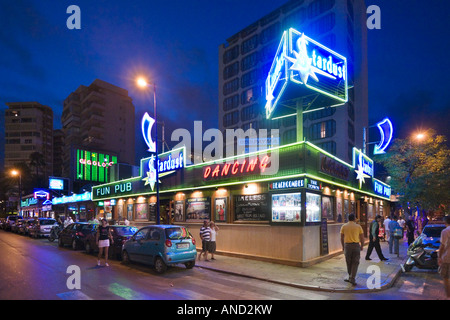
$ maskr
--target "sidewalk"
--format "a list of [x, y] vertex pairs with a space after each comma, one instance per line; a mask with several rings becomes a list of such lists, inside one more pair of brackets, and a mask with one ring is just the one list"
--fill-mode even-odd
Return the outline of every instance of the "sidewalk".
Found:
[[356, 280], [357, 285], [353, 286], [343, 280], [348, 276], [346, 269], [345, 256], [341, 254], [323, 262], [304, 268], [295, 267], [241, 258], [230, 257], [217, 254], [215, 255], [216, 259], [211, 261], [197, 260], [196, 267], [202, 268], [219, 272], [251, 278], [294, 287], [303, 289], [332, 292], [357, 292], [362, 293], [374, 290], [367, 288], [367, 280], [374, 272], [367, 269], [371, 266], [379, 266], [381, 274], [381, 286], [379, 290], [390, 288], [401, 272], [400, 264], [404, 262], [406, 258], [407, 244], [405, 240], [400, 240], [400, 255], [389, 254], [388, 242], [381, 243], [382, 252], [389, 261], [380, 261], [375, 251], [372, 252], [371, 261], [366, 261], [365, 257], [367, 249], [367, 243], [361, 253], [361, 259]]

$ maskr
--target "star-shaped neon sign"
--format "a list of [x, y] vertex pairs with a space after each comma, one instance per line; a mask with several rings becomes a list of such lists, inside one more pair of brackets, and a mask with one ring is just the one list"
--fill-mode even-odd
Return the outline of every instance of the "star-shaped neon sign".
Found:
[[362, 153], [360, 153], [357, 168], [355, 171], [357, 175], [356, 179], [359, 180], [359, 186], [361, 190], [361, 188], [363, 183], [365, 183], [365, 179], [368, 178], [370, 178], [371, 177], [364, 172], [364, 168], [362, 156]]
[[150, 186], [153, 192], [154, 188], [156, 181], [156, 171], [154, 163], [155, 163], [155, 157], [153, 154], [148, 163], [148, 170], [145, 177], [141, 180], [145, 182], [144, 186], [150, 185]]

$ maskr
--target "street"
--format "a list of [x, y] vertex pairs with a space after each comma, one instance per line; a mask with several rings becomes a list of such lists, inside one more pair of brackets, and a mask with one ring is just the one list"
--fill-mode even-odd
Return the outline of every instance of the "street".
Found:
[[[321, 300], [354, 299], [358, 300], [375, 299], [403, 300], [418, 299], [427, 299], [432, 300], [445, 299], [439, 275], [434, 271], [418, 270], [402, 275], [391, 289], [370, 293], [344, 293], [320, 292], [300, 289], [208, 270], [198, 267], [188, 271], [184, 266], [170, 268], [164, 275], [158, 275], [149, 267], [137, 264], [125, 266], [118, 261], [110, 261], [110, 267], [96, 266], [96, 257], [81, 251], [73, 251], [69, 248], [59, 248], [56, 243], [51, 243], [46, 239], [37, 240], [0, 230], [0, 270], [0, 299], [5, 300], [25, 299], [30, 300], [40, 299], [51, 300], [85, 300], [89, 299], [102, 300], [231, 300]], [[67, 272], [67, 268], [72, 265], [79, 266], [81, 271], [81, 290], [70, 290], [66, 283], [71, 274]], [[218, 260], [210, 263], [220, 263], [220, 255]]]

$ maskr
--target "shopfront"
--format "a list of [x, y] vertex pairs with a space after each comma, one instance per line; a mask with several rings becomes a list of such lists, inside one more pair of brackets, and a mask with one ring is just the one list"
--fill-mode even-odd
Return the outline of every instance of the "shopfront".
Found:
[[91, 201], [91, 192], [87, 192], [83, 194], [73, 194], [69, 196], [56, 197], [52, 199], [53, 215], [58, 216], [63, 216], [67, 217], [71, 216], [74, 221], [88, 221], [92, 219], [96, 216], [96, 212], [97, 208], [95, 203]]
[[[160, 222], [186, 225], [197, 239], [203, 220], [213, 220], [219, 226], [218, 251], [224, 254], [239, 256], [293, 265], [306, 266], [325, 256], [341, 251], [339, 230], [342, 224], [348, 221], [349, 214], [355, 213], [366, 234], [368, 223], [374, 216], [389, 207], [390, 187], [373, 177], [373, 162], [356, 149], [354, 164], [344, 162], [308, 142], [301, 142], [264, 151], [185, 167], [160, 177]], [[99, 206], [110, 204], [112, 219], [121, 221], [126, 218], [134, 225], [141, 226], [156, 223], [156, 194], [146, 182], [148, 159], [142, 159], [141, 164], [141, 176], [93, 187], [92, 199]]]

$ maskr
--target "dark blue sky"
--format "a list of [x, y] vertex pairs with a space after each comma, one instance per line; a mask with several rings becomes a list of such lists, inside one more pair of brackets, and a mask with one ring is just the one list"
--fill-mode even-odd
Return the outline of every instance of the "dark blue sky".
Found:
[[[271, 0], [144, 0], [128, 1], [80, 0], [62, 1], [0, 0], [0, 81], [1, 143], [4, 130], [3, 117], [6, 101], [37, 101], [52, 107], [55, 114], [55, 127], [59, 129], [63, 100], [81, 84], [89, 85], [96, 77], [129, 90], [139, 115], [146, 109], [151, 109], [150, 101], [134, 88], [133, 80], [136, 73], [144, 72], [153, 77], [158, 86], [158, 111], [170, 130], [179, 127], [191, 128], [194, 120], [204, 120], [204, 129], [218, 127], [218, 47], [229, 37], [287, 1]], [[450, 71], [450, 23], [448, 19], [450, 12], [450, 1], [438, 0], [367, 0], [366, 5], [380, 5], [382, 16], [382, 30], [369, 30], [369, 102], [370, 118], [376, 121], [388, 116], [393, 118], [397, 135], [402, 137], [419, 128], [433, 127], [440, 133], [449, 136], [450, 106], [450, 88], [447, 76]], [[74, 3], [81, 8], [81, 30], [68, 30], [66, 8]]]

